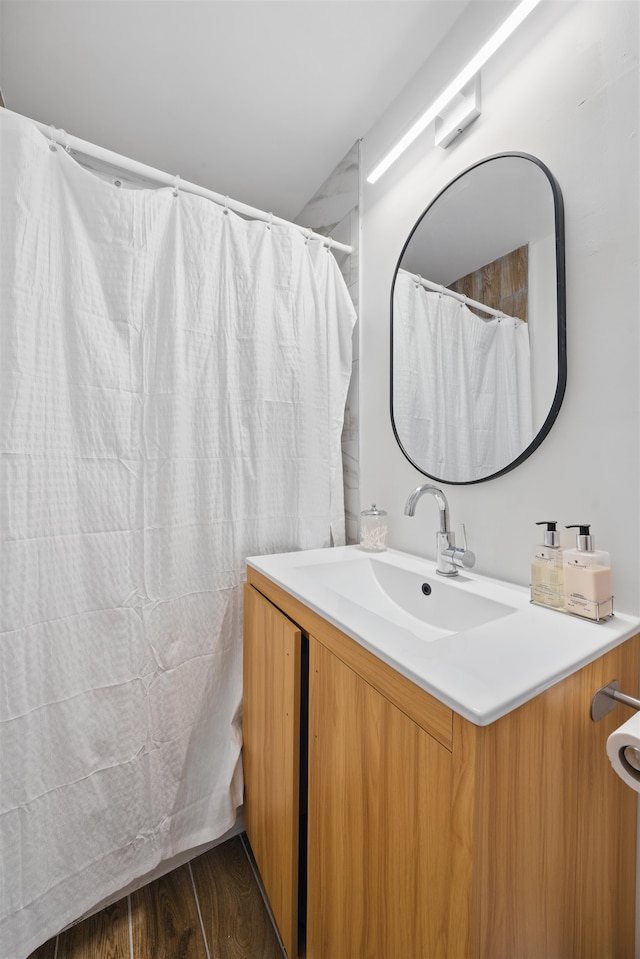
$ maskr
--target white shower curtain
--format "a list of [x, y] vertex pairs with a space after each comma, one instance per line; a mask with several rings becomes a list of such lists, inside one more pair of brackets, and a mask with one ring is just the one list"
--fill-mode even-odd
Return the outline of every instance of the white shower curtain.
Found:
[[530, 443], [533, 438], [529, 333], [527, 324], [514, 316], [483, 320], [459, 300], [424, 288], [407, 272], [398, 270], [393, 297], [393, 406], [395, 427], [404, 449], [417, 464], [428, 466], [429, 475], [453, 482], [463, 482], [493, 474], [514, 460]]
[[233, 824], [242, 796], [239, 714], [241, 697], [241, 585], [247, 554], [341, 544], [344, 538], [340, 436], [350, 369], [354, 311], [334, 259], [319, 242], [309, 241], [292, 228], [245, 221], [202, 198], [160, 190], [119, 189], [84, 169], [28, 122], [0, 111], [1, 154], [0, 341], [1, 398], [0, 421], [1, 616], [0, 629], [0, 957], [20, 959], [63, 926], [174, 855], [219, 837]]

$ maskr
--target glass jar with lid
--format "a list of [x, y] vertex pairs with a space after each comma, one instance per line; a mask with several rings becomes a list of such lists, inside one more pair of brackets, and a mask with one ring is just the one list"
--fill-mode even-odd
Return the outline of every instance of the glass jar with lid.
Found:
[[362, 511], [360, 517], [360, 545], [362, 549], [374, 552], [386, 550], [387, 522], [387, 513], [383, 510], [378, 509], [375, 503], [368, 509]]

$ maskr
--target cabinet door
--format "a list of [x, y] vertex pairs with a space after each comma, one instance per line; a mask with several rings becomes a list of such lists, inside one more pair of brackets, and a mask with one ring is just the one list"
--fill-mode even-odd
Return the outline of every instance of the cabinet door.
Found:
[[445, 956], [449, 881], [452, 786], [452, 754], [312, 637], [309, 641], [309, 751], [307, 959], [422, 959]]
[[276, 922], [289, 959], [297, 956], [298, 932], [299, 780], [300, 758], [300, 710], [301, 630], [252, 587], [245, 586], [243, 681], [243, 760], [245, 783], [244, 819], [247, 833]]

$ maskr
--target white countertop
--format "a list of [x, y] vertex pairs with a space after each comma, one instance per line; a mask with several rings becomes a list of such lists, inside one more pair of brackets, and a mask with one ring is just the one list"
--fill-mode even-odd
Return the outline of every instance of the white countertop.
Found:
[[247, 563], [427, 692], [476, 725], [487, 726], [640, 631], [640, 618], [616, 612], [612, 619], [598, 623], [530, 604], [528, 588], [505, 583], [466, 570], [447, 582], [462, 593], [475, 594], [509, 606], [510, 612], [488, 623], [443, 636], [435, 629], [427, 640], [419, 622], [398, 609], [397, 622], [371, 611], [350, 597], [346, 585], [342, 594], [329, 586], [310, 567], [377, 560], [425, 577], [436, 588], [440, 579], [432, 561], [393, 550], [372, 554], [354, 546], [249, 557]]

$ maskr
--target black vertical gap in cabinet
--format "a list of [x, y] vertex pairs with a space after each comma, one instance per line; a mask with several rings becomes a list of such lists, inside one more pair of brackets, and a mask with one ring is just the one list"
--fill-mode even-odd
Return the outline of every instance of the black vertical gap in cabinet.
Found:
[[307, 817], [308, 783], [308, 736], [309, 720], [308, 716], [309, 698], [309, 636], [303, 632], [301, 646], [300, 710], [300, 761], [299, 784], [299, 844], [298, 867], [298, 954], [303, 957], [306, 952], [307, 876]]

